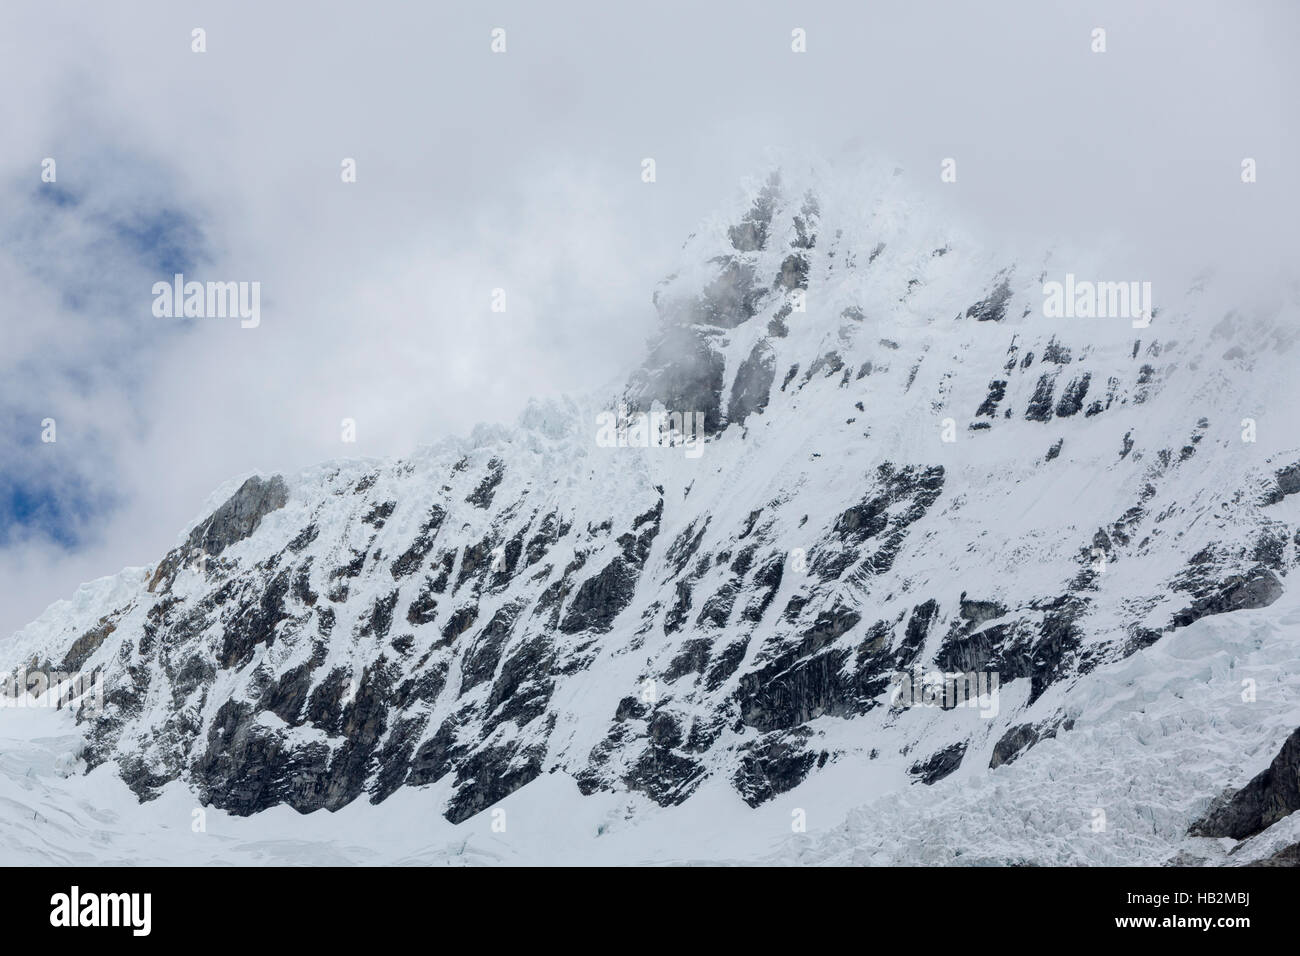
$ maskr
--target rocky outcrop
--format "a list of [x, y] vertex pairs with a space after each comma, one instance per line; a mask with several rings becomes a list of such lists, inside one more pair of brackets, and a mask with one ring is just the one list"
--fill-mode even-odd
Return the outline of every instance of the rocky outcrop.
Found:
[[649, 411], [656, 401], [669, 411], [684, 414], [703, 413], [706, 434], [716, 434], [722, 423], [722, 400], [724, 384], [725, 360], [713, 347], [708, 336], [689, 327], [674, 326], [667, 329], [654, 344], [645, 367], [633, 376], [627, 393], [628, 407], [635, 411]]
[[1174, 615], [1173, 626], [1185, 626], [1205, 616], [1226, 613], [1238, 610], [1255, 609], [1269, 606], [1280, 597], [1284, 589], [1282, 582], [1274, 571], [1262, 566], [1257, 566], [1244, 574], [1231, 576], [1209, 588], [1201, 589], [1192, 605]]
[[280, 475], [274, 475], [267, 480], [257, 475], [247, 479], [233, 495], [207, 518], [191, 531], [184, 545], [170, 553], [160, 564], [150, 584], [150, 590], [154, 589], [161, 580], [173, 578], [179, 568], [201, 556], [217, 557], [230, 546], [251, 536], [267, 514], [284, 507], [288, 500], [288, 487]]
[[727, 411], [729, 421], [742, 425], [749, 416], [766, 408], [775, 376], [774, 353], [764, 340], [756, 344], [748, 357], [738, 370], [734, 380]]
[[1234, 793], [1220, 799], [1189, 828], [1189, 835], [1203, 837], [1226, 837], [1237, 840], [1244, 840], [1261, 832], [1300, 808], [1300, 728], [1290, 736], [1267, 768]]
[[206, 520], [192, 531], [188, 540], [189, 550], [200, 550], [209, 555], [220, 555], [227, 547], [252, 535], [266, 515], [284, 506], [288, 499], [288, 491], [283, 477], [276, 475], [268, 479], [255, 476], [248, 479], [235, 493]]

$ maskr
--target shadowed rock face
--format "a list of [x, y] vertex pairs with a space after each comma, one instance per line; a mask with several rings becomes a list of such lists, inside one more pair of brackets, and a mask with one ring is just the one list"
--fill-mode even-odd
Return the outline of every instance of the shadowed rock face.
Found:
[[1296, 730], [1287, 740], [1269, 766], [1229, 798], [1219, 801], [1189, 829], [1189, 836], [1225, 837], [1242, 840], [1255, 835], [1300, 808], [1300, 729]]
[[654, 402], [661, 402], [667, 411], [685, 414], [704, 413], [705, 433], [714, 435], [720, 427], [725, 365], [724, 359], [715, 349], [707, 336], [687, 327], [674, 326], [667, 329], [653, 346], [651, 356], [645, 367], [633, 376], [627, 395], [629, 407], [635, 411], [648, 411]]
[[764, 341], [760, 341], [740, 367], [733, 383], [728, 410], [729, 421], [742, 424], [749, 416], [766, 408], [771, 388], [775, 378], [774, 357], [771, 349]]
[[1001, 321], [1005, 316], [1008, 303], [1012, 297], [1010, 285], [1006, 278], [1001, 278], [987, 297], [971, 306], [966, 312], [967, 318], [973, 318], [978, 321]]
[[276, 475], [268, 479], [255, 476], [248, 479], [227, 502], [222, 505], [204, 522], [192, 531], [188, 541], [189, 547], [213, 556], [221, 554], [227, 547], [252, 535], [266, 515], [284, 506], [288, 499], [288, 490], [282, 476]]
[[910, 772], [918, 777], [921, 782], [928, 785], [932, 785], [958, 769], [964, 756], [966, 745], [962, 743], [954, 744], [935, 754], [926, 760], [918, 762], [911, 767]]
[[1037, 743], [1041, 738], [1039, 733], [1033, 725], [1023, 724], [1010, 729], [999, 741], [995, 748], [989, 764], [990, 769], [1012, 762], [1021, 752]]
[[1073, 720], [1065, 719], [1059, 725], [1055, 722], [1048, 722], [1041, 726], [1026, 724], [1017, 725], [1008, 730], [995, 746], [989, 764], [990, 769], [1012, 762], [1028, 749], [1042, 740], [1054, 738], [1059, 731], [1069, 731], [1074, 725]]
[[1266, 504], [1274, 504], [1293, 494], [1300, 492], [1300, 462], [1295, 462], [1277, 471], [1274, 476], [1276, 484], [1266, 495], [1264, 500]]
[[1284, 588], [1282, 582], [1273, 571], [1263, 567], [1255, 567], [1247, 575], [1235, 575], [1220, 583], [1208, 593], [1199, 596], [1192, 606], [1175, 615], [1173, 623], [1178, 626], [1184, 626], [1206, 616], [1240, 610], [1268, 607], [1282, 595]]
[[1249, 867], [1300, 867], [1300, 842], [1284, 848], [1267, 858], [1246, 864]]
[[[168, 590], [180, 568], [200, 557], [217, 557], [230, 546], [253, 535], [266, 515], [283, 507], [288, 501], [288, 487], [280, 475], [268, 477], [254, 476], [245, 481], [235, 493], [206, 519], [192, 530], [185, 543], [171, 552], [162, 560], [149, 584], [149, 591], [153, 592], [164, 582], [164, 590]], [[314, 528], [307, 528], [299, 537], [309, 542], [317, 532]]]

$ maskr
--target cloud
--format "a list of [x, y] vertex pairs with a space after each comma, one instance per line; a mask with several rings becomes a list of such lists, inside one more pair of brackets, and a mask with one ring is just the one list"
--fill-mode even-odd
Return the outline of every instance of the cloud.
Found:
[[[491, 7], [138, 3], [120, 10], [59, 2], [4, 6], [0, 28], [11, 41], [0, 81], [28, 94], [11, 102], [0, 174], [7, 220], [0, 255], [6, 354], [1, 358], [0, 635], [19, 626], [84, 579], [158, 559], [216, 484], [246, 470], [292, 470], [329, 457], [398, 454], [480, 421], [511, 421], [529, 396], [605, 387], [634, 368], [657, 321], [649, 297], [700, 218], [738, 198], [741, 176], [763, 174], [774, 154], [823, 153], [848, 176], [863, 151], [895, 157], [917, 189], [997, 241], [1070, 243], [1110, 252], [1129, 277], [1211, 263], [1247, 288], [1286, 268], [1297, 189], [1285, 162], [1299, 153], [1289, 96], [1300, 78], [1288, 47], [1300, 15], [1289, 3], [1259, 4], [1239, 16], [1218, 4], [910, 4], [662, 3], [646, 8], [594, 3], [503, 3]], [[158, 320], [149, 313], [151, 284], [179, 269], [194, 279], [261, 282], [263, 323], [253, 331], [222, 319]], [[1242, 157], [1257, 158], [1260, 182], [1247, 188], [1237, 178]], [[1108, 29], [1108, 52], [1091, 54], [1088, 36], [1098, 24]], [[42, 157], [58, 160], [57, 188], [39, 182]], [[58, 419], [58, 444], [39, 444], [39, 422]], [[489, 30], [507, 28], [508, 53], [491, 54]], [[939, 183], [940, 160], [957, 159], [958, 183]], [[790, 30], [807, 30], [808, 53], [790, 52]], [[341, 419], [357, 420], [357, 443], [340, 442]], [[190, 52], [193, 27], [207, 30], [207, 53]], [[656, 159], [657, 182], [640, 182], [642, 158]], [[356, 159], [357, 183], [340, 181], [342, 159]], [[507, 311], [490, 311], [495, 288], [505, 289]]]

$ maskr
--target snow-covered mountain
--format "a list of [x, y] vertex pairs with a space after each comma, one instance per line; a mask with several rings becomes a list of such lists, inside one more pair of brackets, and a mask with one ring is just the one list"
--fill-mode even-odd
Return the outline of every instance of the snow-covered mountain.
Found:
[[[231, 833], [374, 846], [394, 860], [758, 859], [809, 862], [1221, 862], [1244, 839], [1238, 860], [1296, 856], [1296, 749], [1300, 600], [1287, 583], [1300, 558], [1300, 385], [1293, 373], [1300, 327], [1294, 288], [1265, 309], [1217, 301], [1213, 280], [1159, 291], [1147, 316], [1046, 318], [1044, 282], [1104, 279], [1071, 255], [1001, 252], [942, 224], [888, 168], [847, 183], [788, 169], [754, 185], [742, 209], [701, 225], [654, 296], [663, 327], [621, 391], [528, 406], [515, 428], [484, 427], [400, 461], [333, 461], [299, 475], [247, 475], [224, 486], [159, 564], [90, 583], [0, 647], [0, 665], [103, 674], [105, 709], [82, 702], [56, 714], [0, 710], [0, 802], [13, 807], [8, 850], [73, 858], [97, 805], [121, 828], [92, 858], [172, 858], [146, 839], [151, 818], [188, 833], [189, 806], [207, 806]], [[963, 675], [978, 696], [966, 707], [931, 690], [937, 675]], [[537, 825], [491, 830], [475, 816], [498, 805]], [[1240, 788], [1274, 762], [1273, 775], [1211, 805], [1225, 788]], [[336, 846], [308, 859], [361, 858]]]

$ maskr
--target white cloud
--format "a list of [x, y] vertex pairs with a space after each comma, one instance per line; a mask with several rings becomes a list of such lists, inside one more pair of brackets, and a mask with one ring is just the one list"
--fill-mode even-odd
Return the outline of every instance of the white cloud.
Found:
[[[993, 232], [1129, 250], [1135, 276], [1204, 261], [1253, 280], [1285, 262], [1298, 190], [1284, 161], [1299, 154], [1290, 101], [1299, 79], [1288, 45], [1300, 16], [1291, 4], [1258, 5], [1240, 16], [1218, 3], [1182, 3], [1175, 8], [1110, 4], [916, 4], [661, 3], [647, 8], [588, 3], [449, 8], [445, 5], [132, 4], [130, 10], [73, 3], [6, 5], [0, 23], [10, 42], [0, 82], [27, 95], [10, 103], [0, 177], [10, 201], [23, 182], [36, 186], [42, 157], [59, 159], [59, 184], [110, 208], [168, 196], [200, 221], [212, 255], [197, 278], [261, 281], [263, 324], [254, 331], [214, 318], [179, 336], [149, 316], [149, 284], [140, 276], [139, 317], [78, 314], [4, 258], [5, 408], [58, 405], [62, 454], [89, 454], [81, 471], [99, 476], [122, 504], [74, 555], [33, 543], [0, 551], [0, 634], [16, 628], [82, 580], [158, 559], [213, 486], [246, 469], [291, 470], [333, 455], [394, 455], [480, 420], [511, 420], [529, 395], [600, 386], [634, 366], [654, 321], [649, 295], [695, 222], [736, 195], [739, 176], [761, 171], [770, 147], [851, 157], [861, 147], [895, 156], [923, 190]], [[90, 374], [84, 388], [29, 361], [19, 377], [14, 356], [51, 355]], [[115, 291], [125, 277], [92, 273], [117, 259], [86, 255], [71, 265]], [[1236, 172], [1243, 155], [1258, 158], [1260, 183], [1243, 187]], [[1087, 38], [1094, 24], [1108, 27], [1109, 52], [1091, 55]], [[510, 52], [491, 55], [488, 29], [506, 25]], [[958, 158], [958, 184], [939, 183], [939, 159]], [[357, 445], [338, 442], [341, 417], [358, 420]], [[791, 27], [808, 30], [808, 54], [789, 52]], [[189, 52], [191, 27], [207, 29], [208, 53]], [[655, 157], [659, 181], [640, 183], [640, 160]], [[340, 183], [342, 158], [357, 159], [358, 183]], [[487, 308], [494, 287], [507, 290], [506, 314]], [[78, 434], [99, 434], [89, 450], [71, 441]], [[18, 448], [5, 468], [26, 468]]]

